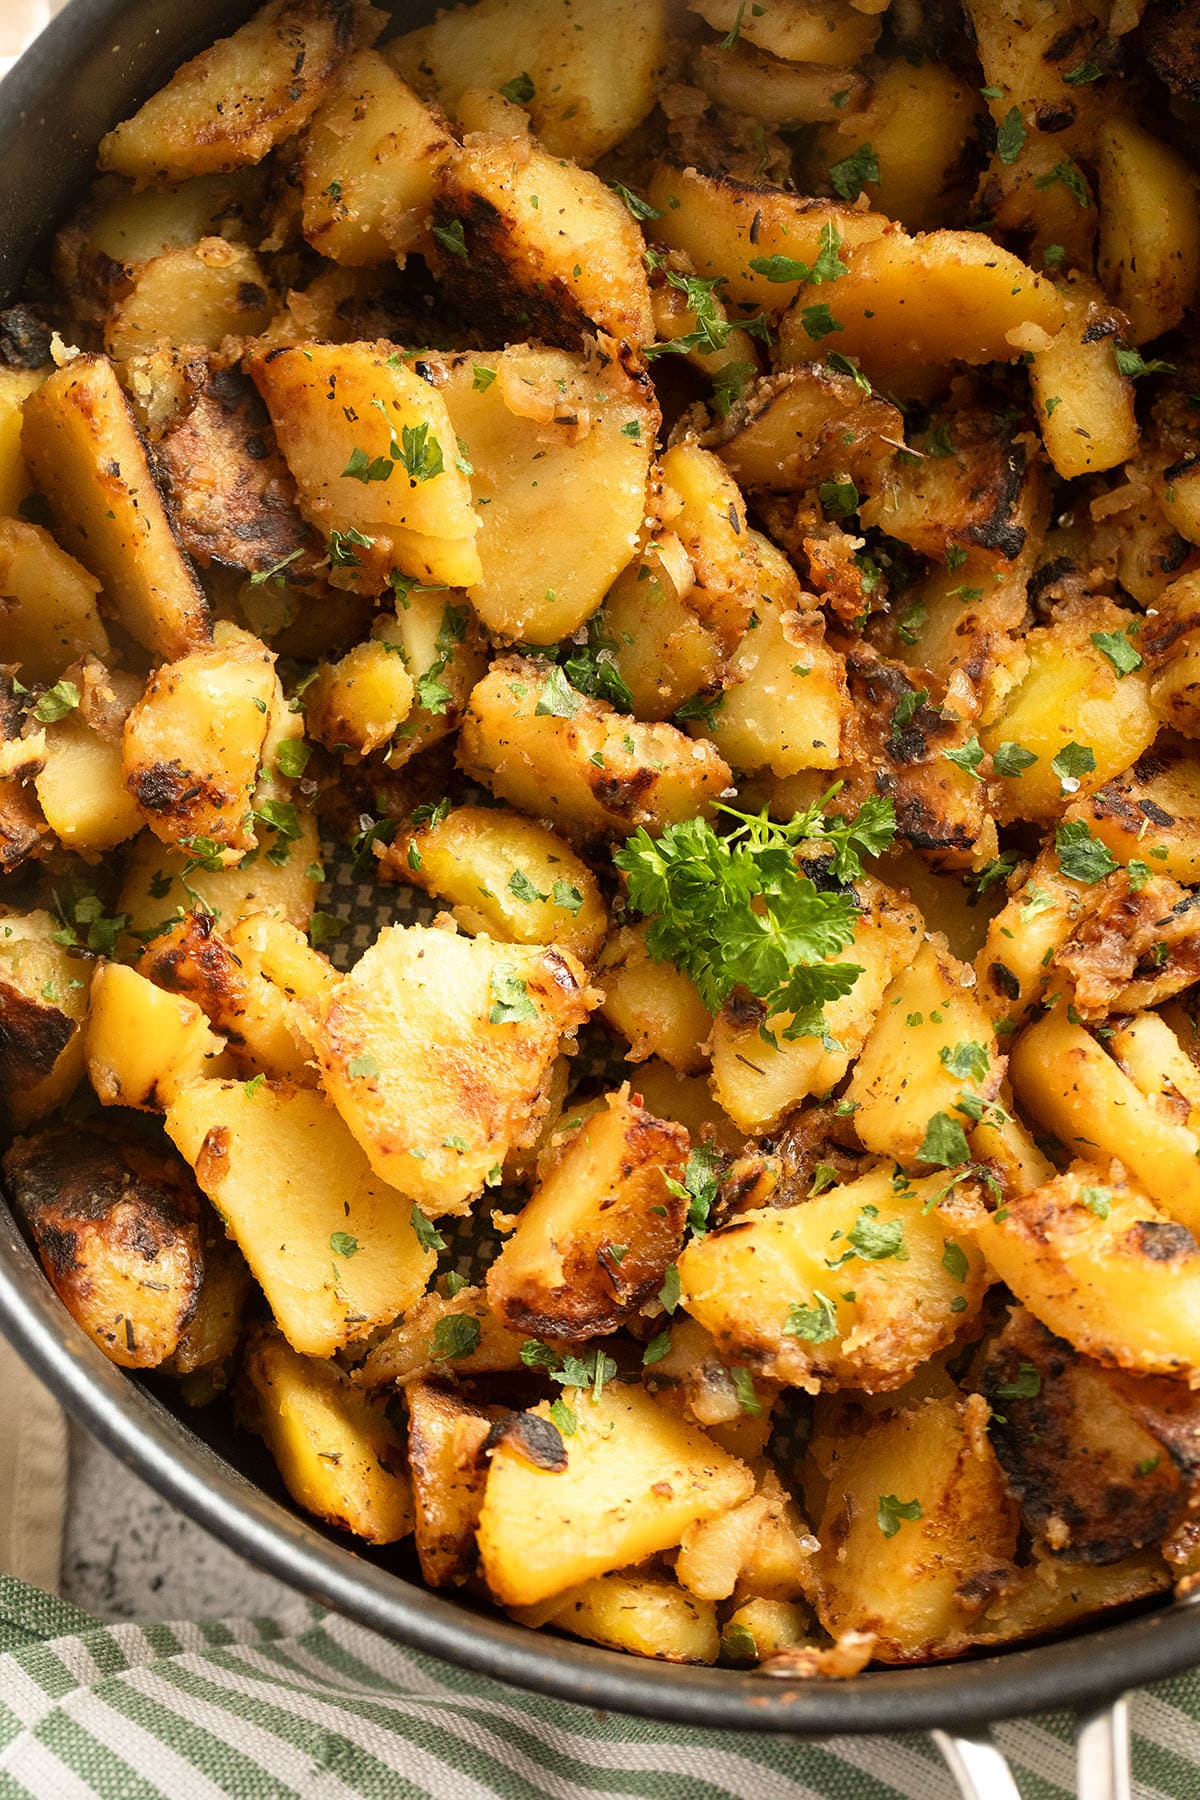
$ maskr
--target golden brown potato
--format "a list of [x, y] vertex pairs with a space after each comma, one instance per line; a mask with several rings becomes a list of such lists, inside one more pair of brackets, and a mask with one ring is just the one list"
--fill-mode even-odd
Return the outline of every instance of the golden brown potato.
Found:
[[[481, 573], [468, 578], [471, 604], [485, 625], [502, 638], [546, 645], [570, 634], [590, 617], [637, 547], [647, 505], [647, 480], [660, 415], [647, 381], [627, 372], [620, 360], [598, 350], [586, 355], [519, 344], [502, 352], [459, 355], [447, 361], [440, 391], [468, 468], [479, 527], [476, 545]], [[570, 534], [559, 528], [568, 513], [576, 522]]]
[[989, 1435], [1025, 1525], [1043, 1551], [1066, 1561], [1110, 1565], [1163, 1539], [1185, 1515], [1200, 1467], [1200, 1401], [1182, 1383], [1154, 1377], [1136, 1377], [1088, 1362], [1021, 1308], [1014, 1308], [1002, 1334], [991, 1342], [978, 1377], [979, 1387], [994, 1408]]
[[829, 1495], [818, 1530], [820, 1540], [818, 1616], [834, 1636], [851, 1629], [875, 1633], [874, 1658], [890, 1664], [942, 1658], [960, 1653], [973, 1641], [972, 1625], [1009, 1576], [1017, 1538], [1016, 1516], [988, 1437], [988, 1409], [981, 1396], [964, 1400], [930, 1398], [869, 1426], [863, 1434], [814, 1441], [809, 1454], [830, 1468]]
[[751, 1471], [696, 1429], [673, 1418], [640, 1389], [607, 1384], [600, 1397], [566, 1388], [562, 1400], [575, 1426], [564, 1437], [545, 1403], [517, 1418], [493, 1449], [479, 1528], [479, 1543], [485, 1580], [492, 1593], [505, 1605], [533, 1605], [595, 1576], [626, 1567], [679, 1543], [689, 1524], [719, 1514], [749, 1496], [755, 1484]]
[[590, 869], [555, 832], [507, 810], [462, 805], [440, 817], [400, 833], [380, 861], [397, 875], [450, 906], [453, 917], [465, 932], [504, 942], [556, 946], [589, 963], [597, 956], [607, 927], [607, 915], [598, 884]]
[[[87, 1015], [92, 966], [87, 958], [69, 954], [77, 936], [73, 929], [64, 931], [55, 918], [42, 910], [21, 914], [6, 908], [0, 915], [0, 1115], [11, 1130], [22, 1130], [69, 1098], [84, 1071], [83, 1023]], [[81, 927], [86, 942], [88, 926]]]
[[1192, 1380], [1200, 1363], [1200, 1251], [1190, 1231], [1161, 1212], [1140, 1189], [1125, 1180], [1119, 1165], [1078, 1162], [1066, 1173], [975, 1222], [974, 1237], [990, 1266], [1034, 1316], [1050, 1330], [1096, 1361], [1141, 1375], [1168, 1375]]
[[[163, 991], [194, 1000], [225, 1043], [232, 1071], [251, 1077], [261, 1072], [308, 1087], [315, 1084], [309, 1047], [300, 1027], [300, 1016], [281, 989], [268, 980], [257, 966], [255, 922], [231, 923], [225, 934], [219, 933], [212, 914], [193, 909], [181, 922], [153, 940], [140, 959], [139, 972]], [[325, 966], [330, 981], [334, 973]]]
[[126, 1368], [155, 1368], [172, 1356], [194, 1314], [204, 1281], [206, 1247], [220, 1232], [185, 1164], [150, 1139], [127, 1127], [56, 1125], [16, 1142], [4, 1156], [3, 1167], [10, 1194], [33, 1237], [54, 1288], [74, 1319], [113, 1361]]
[[931, 229], [959, 211], [954, 201], [962, 199], [962, 164], [979, 105], [972, 87], [945, 65], [930, 61], [917, 65], [900, 58], [880, 67], [863, 105], [855, 110], [846, 99], [830, 116], [807, 149], [807, 168], [821, 177], [866, 142], [874, 152], [880, 178], [869, 182], [871, 204], [912, 231]]
[[338, 754], [365, 757], [389, 744], [411, 713], [416, 690], [402, 653], [385, 639], [373, 637], [352, 648], [336, 662], [320, 666], [304, 697], [306, 728], [314, 739]]
[[214, 859], [199, 867], [186, 851], [168, 846], [147, 832], [132, 845], [118, 906], [129, 918], [128, 932], [137, 950], [172, 925], [194, 905], [194, 893], [226, 930], [239, 919], [262, 913], [283, 919], [299, 929], [308, 929], [317, 892], [322, 880], [316, 823], [310, 811], [299, 809], [299, 837], [281, 842], [276, 832], [270, 856], [253, 850], [235, 867], [218, 866]]
[[37, 683], [53, 684], [82, 653], [104, 657], [109, 653], [109, 642], [96, 607], [102, 584], [57, 546], [48, 531], [18, 518], [0, 518], [0, 640], [5, 664], [15, 665], [26, 685]]
[[556, 1139], [539, 1181], [486, 1277], [490, 1305], [511, 1328], [537, 1336], [579, 1341], [614, 1331], [658, 1291], [682, 1241], [687, 1206], [682, 1185], [690, 1143], [685, 1128], [659, 1120], [631, 1100], [627, 1087], [608, 1097], [607, 1107], [589, 1118], [575, 1134]]
[[855, 1064], [845, 1097], [854, 1104], [854, 1129], [865, 1148], [906, 1165], [920, 1161], [923, 1140], [934, 1115], [966, 1119], [957, 1104], [966, 1095], [985, 1102], [995, 1102], [1005, 1068], [990, 1019], [970, 989], [971, 971], [928, 940], [885, 991], [874, 1023]]
[[691, 740], [671, 724], [646, 724], [619, 714], [604, 701], [586, 697], [572, 688], [560, 669], [542, 660], [499, 658], [473, 692], [456, 751], [463, 771], [524, 812], [560, 825], [572, 838], [590, 839], [610, 832], [625, 835], [642, 826], [652, 831], [702, 812], [732, 784], [729, 769], [710, 744]]
[[630, 697], [636, 717], [653, 722], [668, 720], [702, 688], [716, 684], [721, 646], [715, 634], [690, 605], [690, 597], [696, 585], [695, 572], [683, 546], [674, 532], [664, 532], [617, 577], [592, 625]]
[[527, 1340], [524, 1333], [513, 1333], [492, 1311], [483, 1287], [464, 1287], [451, 1296], [433, 1290], [425, 1294], [369, 1354], [355, 1376], [370, 1392], [393, 1386], [406, 1388], [413, 1383], [454, 1374], [466, 1376], [523, 1370], [521, 1351]]
[[[994, 756], [1001, 743], [1013, 744], [1038, 759], [1013, 778], [998, 783], [998, 817], [1048, 819], [1060, 814], [1073, 793], [1090, 794], [1134, 763], [1152, 742], [1159, 725], [1151, 706], [1149, 676], [1135, 650], [1129, 637], [1130, 615], [1111, 602], [1095, 598], [1064, 609], [1055, 623], [1029, 632], [1024, 639], [1025, 673], [1006, 697], [1001, 712], [980, 733], [981, 743]], [[1084, 758], [1055, 767], [1071, 745], [1091, 752], [1091, 767]], [[1112, 655], [1094, 640], [1099, 636], [1109, 639]]]
[[406, 1389], [408, 1416], [408, 1455], [413, 1491], [416, 1548], [424, 1580], [433, 1588], [461, 1584], [474, 1574], [477, 1560], [476, 1534], [488, 1469], [482, 1450], [492, 1425], [487, 1414], [460, 1396], [449, 1383], [433, 1380], [412, 1382]]
[[409, 368], [402, 355], [386, 343], [313, 344], [253, 352], [246, 364], [269, 410], [279, 444], [297, 485], [301, 512], [330, 541], [333, 583], [370, 593], [382, 592], [393, 570], [425, 583], [470, 587], [483, 573], [474, 541], [479, 527], [451, 420], [441, 393]]
[[1099, 1158], [1118, 1157], [1162, 1209], [1190, 1230], [1200, 1225], [1200, 1141], [1187, 1125], [1145, 1096], [1114, 1059], [1084, 1028], [1072, 1022], [1062, 1004], [1030, 1026], [1014, 1043], [1008, 1071], [1019, 1103], [1038, 1121], [1057, 1136], [1073, 1154], [1092, 1150]]
[[[912, 238], [897, 228], [865, 242], [847, 243], [844, 252], [849, 271], [832, 290], [829, 304], [840, 329], [837, 340], [838, 353], [860, 358], [868, 373], [883, 377], [953, 359], [973, 363], [1009, 360], [1016, 354], [1008, 335], [1030, 322], [1051, 333], [1063, 324], [1063, 305], [1054, 287], [1013, 255], [974, 233], [938, 229]], [[811, 359], [813, 339], [805, 324], [806, 292], [801, 292], [780, 324], [779, 354], [784, 367]], [[922, 307], [915, 313], [908, 303], [916, 286], [922, 293]]]
[[589, 166], [639, 124], [652, 109], [667, 60], [667, 9], [661, 0], [497, 0], [482, 0], [482, 4], [445, 10], [434, 24], [406, 34], [387, 45], [387, 54], [419, 92], [432, 92], [453, 112], [465, 89], [499, 90], [511, 84], [550, 154]]
[[596, 979], [603, 993], [599, 1016], [629, 1042], [625, 1060], [637, 1063], [655, 1055], [683, 1074], [699, 1074], [708, 1064], [706, 1047], [713, 1020], [692, 979], [672, 962], [653, 959], [646, 948], [647, 923], [619, 926], [608, 938], [596, 968]]
[[227, 336], [250, 337], [266, 327], [274, 309], [262, 265], [250, 248], [218, 238], [204, 238], [194, 246], [170, 250], [140, 267], [129, 293], [113, 309], [106, 324], [105, 350], [117, 363], [167, 346], [217, 350]]
[[1070, 807], [1067, 817], [1085, 819], [1093, 835], [1100, 839], [1123, 865], [1145, 859], [1161, 873], [1189, 886], [1200, 881], [1200, 760], [1183, 746], [1161, 736], [1134, 764], [1087, 799]]
[[395, 613], [383, 612], [372, 625], [372, 636], [402, 658], [416, 687], [413, 708], [394, 734], [387, 756], [388, 768], [398, 769], [428, 747], [457, 730], [473, 689], [487, 671], [486, 640], [474, 612], [465, 600], [443, 599], [444, 590], [427, 590], [415, 586], [404, 595]]
[[1132, 382], [1120, 371], [1113, 349], [1127, 323], [1089, 282], [1077, 275], [1058, 288], [1065, 310], [1064, 324], [1051, 339], [1030, 344], [1029, 378], [1038, 412], [1043, 443], [1057, 473], [1067, 479], [1118, 466], [1135, 454], [1139, 443]]
[[404, 1463], [404, 1443], [382, 1409], [362, 1394], [336, 1364], [299, 1355], [277, 1332], [261, 1328], [252, 1339], [245, 1358], [245, 1373], [252, 1395], [249, 1413], [273, 1455], [287, 1489], [299, 1505], [331, 1525], [377, 1545], [394, 1542], [413, 1531], [414, 1516], [412, 1488]]
[[0, 366], [0, 518], [5, 519], [17, 513], [20, 506], [30, 493], [31, 483], [22, 448], [21, 440], [24, 402], [46, 379], [50, 369], [25, 369]]
[[[297, 508], [295, 485], [275, 444], [267, 412], [252, 383], [236, 370], [209, 368], [184, 412], [171, 420], [156, 444], [156, 454], [165, 482], [168, 507], [185, 549], [203, 567], [230, 567], [264, 577], [282, 568], [297, 575], [313, 552], [312, 538]], [[259, 596], [281, 590], [263, 581], [253, 592]]]
[[93, 978], [86, 1036], [87, 1074], [102, 1105], [162, 1112], [183, 1086], [209, 1072], [206, 1061], [219, 1055], [221, 1045], [201, 1007], [189, 997], [167, 993], [140, 973], [118, 962], [102, 964]]
[[383, 263], [415, 246], [427, 230], [438, 172], [454, 148], [443, 119], [420, 100], [380, 53], [363, 48], [346, 57], [311, 122], [304, 141], [302, 177], [304, 235], [313, 248], [337, 263], [357, 267]]
[[633, 1571], [601, 1575], [571, 1590], [551, 1612], [545, 1623], [605, 1647], [677, 1663], [714, 1664], [720, 1648], [714, 1607], [661, 1576]]
[[764, 378], [749, 387], [740, 402], [732, 408], [725, 423], [706, 437], [738, 482], [749, 490], [794, 491], [825, 479], [850, 475], [870, 490], [882, 479], [879, 466], [893, 462], [896, 442], [903, 443], [904, 425], [899, 409], [845, 373], [812, 361]]
[[1132, 322], [1134, 342], [1141, 344], [1175, 327], [1200, 293], [1200, 190], [1194, 170], [1180, 153], [1129, 118], [1110, 117], [1101, 124], [1097, 138], [1100, 221], [1098, 271], [1108, 294]]
[[502, 338], [520, 330], [533, 340], [570, 349], [580, 346], [589, 332], [601, 332], [638, 347], [655, 337], [641, 231], [622, 200], [591, 172], [558, 158], [527, 137], [524, 118], [515, 106], [480, 130], [481, 120], [466, 118], [472, 128], [440, 169], [432, 213], [435, 265], [469, 311], [490, 313]]
[[275, 146], [304, 126], [319, 102], [333, 72], [350, 43], [354, 14], [347, 0], [271, 0], [249, 22], [184, 65], [132, 116], [103, 138], [99, 154], [102, 168], [154, 185], [259, 162]]
[[108, 604], [124, 628], [158, 658], [176, 658], [209, 639], [208, 606], [188, 559], [176, 542], [129, 405], [108, 358], [83, 354], [57, 371], [26, 401], [21, 445], [33, 480], [49, 501], [61, 542], [101, 584]]
[[505, 1155], [536, 1135], [552, 1064], [564, 1043], [569, 1045], [595, 1001], [581, 966], [567, 951], [465, 938], [445, 929], [387, 927], [347, 976], [313, 1004], [311, 1035], [325, 1090], [368, 1156], [377, 1175], [434, 1214], [461, 1212], [498, 1177]]
[[235, 863], [257, 843], [252, 805], [274, 692], [274, 655], [258, 640], [230, 624], [220, 624], [211, 647], [195, 651], [156, 670], [125, 724], [123, 752], [126, 785], [154, 834], [166, 843], [188, 848], [198, 840], [209, 841], [201, 860]]
[[[338, 1116], [315, 1092], [257, 1078], [250, 1082], [199, 1080], [180, 1090], [168, 1107], [165, 1127], [240, 1246], [287, 1340], [301, 1355], [327, 1356], [391, 1321], [421, 1297], [437, 1259], [418, 1239], [408, 1210], [376, 1176]], [[281, 1217], [288, 1219], [286, 1236], [276, 1228]]]
[[811, 1391], [846, 1386], [881, 1392], [900, 1386], [977, 1312], [987, 1284], [987, 1271], [969, 1236], [974, 1203], [940, 1174], [894, 1188], [890, 1166], [876, 1167], [856, 1181], [788, 1207], [742, 1213], [727, 1226], [689, 1242], [678, 1262], [685, 1309], [711, 1333], [723, 1357], [768, 1378]]
[[135, 801], [125, 787], [121, 737], [122, 720], [142, 693], [138, 677], [118, 671], [111, 674], [90, 657], [71, 671], [81, 684], [81, 705], [45, 725], [42, 764], [33, 784], [44, 818], [64, 848], [77, 851], [89, 862], [136, 834], [144, 824]]
[[773, 6], [764, 6], [760, 14], [739, 14], [737, 0], [688, 0], [691, 10], [700, 14], [706, 23], [722, 34], [743, 33], [747, 40], [786, 61], [838, 65], [852, 64], [871, 50], [879, 31], [879, 17], [873, 8], [856, 8], [846, 0], [778, 0]]
[[[875, 1020], [890, 980], [914, 957], [921, 940], [921, 919], [916, 909], [876, 883], [866, 882], [857, 888], [864, 910], [844, 959], [863, 969], [849, 993], [824, 1009], [830, 1044], [817, 1037], [787, 1038], [788, 1016], [766, 1019], [763, 1005], [735, 993], [715, 1020], [711, 1038], [714, 1095], [723, 1109], [741, 1129], [757, 1134], [770, 1129], [792, 1108], [811, 1095], [827, 1093], [841, 1081]], [[764, 1026], [774, 1035], [774, 1044], [762, 1036]]]

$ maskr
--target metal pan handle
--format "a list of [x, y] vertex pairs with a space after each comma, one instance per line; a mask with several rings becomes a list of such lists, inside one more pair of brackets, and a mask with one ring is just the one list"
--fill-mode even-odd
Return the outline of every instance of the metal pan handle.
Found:
[[[1076, 1736], [1076, 1787], [1079, 1800], [1131, 1800], [1128, 1707], [1127, 1698], [1121, 1696], [1108, 1705], [1078, 1719]], [[932, 1737], [958, 1783], [963, 1800], [1021, 1800], [1020, 1792], [1006, 1758], [986, 1728], [974, 1733], [934, 1730]]]

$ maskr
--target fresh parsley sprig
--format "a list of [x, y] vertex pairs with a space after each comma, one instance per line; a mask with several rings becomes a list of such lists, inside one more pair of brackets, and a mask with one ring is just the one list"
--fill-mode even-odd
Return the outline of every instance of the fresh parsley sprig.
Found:
[[640, 829], [613, 858], [626, 878], [629, 905], [651, 920], [646, 947], [655, 960], [673, 962], [692, 977], [709, 1009], [716, 1011], [739, 986], [767, 1005], [767, 1016], [793, 1015], [784, 1037], [825, 1036], [823, 1006], [851, 991], [862, 970], [855, 964], [832, 960], [851, 944], [860, 914], [856, 897], [843, 885], [827, 892], [796, 860], [799, 846], [825, 844], [830, 852], [827, 868], [839, 885], [863, 873], [862, 856], [879, 854], [891, 843], [896, 823], [891, 800], [870, 798], [852, 818], [824, 813], [836, 790], [785, 825], [723, 807], [717, 809], [736, 824], [723, 836], [706, 819], [694, 818], [668, 827], [656, 840]]

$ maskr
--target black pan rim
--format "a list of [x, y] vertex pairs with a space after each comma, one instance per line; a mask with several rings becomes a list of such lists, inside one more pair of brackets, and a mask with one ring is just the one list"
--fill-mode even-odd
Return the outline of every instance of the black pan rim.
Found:
[[[482, 1616], [358, 1557], [256, 1487], [144, 1387], [107, 1360], [63, 1309], [0, 1196], [0, 1330], [72, 1416], [145, 1482], [212, 1535], [293, 1590], [398, 1643], [459, 1667], [558, 1700], [689, 1727], [818, 1736], [982, 1727], [995, 1721], [1063, 1708], [1094, 1710], [1126, 1691], [1200, 1664], [1200, 1609], [1181, 1601], [1115, 1624], [1100, 1624], [1064, 1640], [961, 1662], [869, 1673], [844, 1682], [777, 1681], [749, 1673], [657, 1663], [526, 1629], [497, 1616]], [[0, 287], [12, 285], [58, 207], [38, 210], [37, 197], [22, 193], [2, 153], [7, 140], [27, 131], [44, 138], [48, 184], [86, 166], [101, 132], [198, 45], [252, 10], [255, 0], [191, 0], [164, 18], [158, 0], [72, 0], [0, 86], [0, 239]], [[121, 23], [140, 12], [149, 36], [129, 42]], [[63, 111], [67, 94], [81, 105], [93, 130]]]

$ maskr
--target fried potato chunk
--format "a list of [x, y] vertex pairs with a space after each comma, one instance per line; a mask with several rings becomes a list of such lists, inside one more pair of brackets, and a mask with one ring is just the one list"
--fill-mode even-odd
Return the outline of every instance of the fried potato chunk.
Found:
[[465, 1212], [490, 1179], [497, 1181], [503, 1157], [535, 1136], [553, 1062], [596, 1003], [581, 966], [569, 952], [467, 938], [439, 928], [387, 927], [346, 977], [313, 1004], [311, 1034], [326, 1090], [380, 1177], [432, 1214]]

